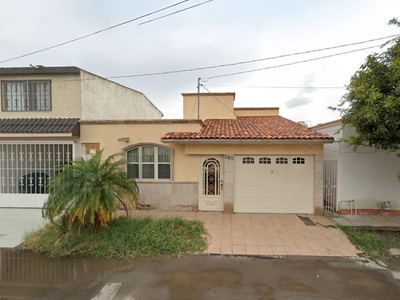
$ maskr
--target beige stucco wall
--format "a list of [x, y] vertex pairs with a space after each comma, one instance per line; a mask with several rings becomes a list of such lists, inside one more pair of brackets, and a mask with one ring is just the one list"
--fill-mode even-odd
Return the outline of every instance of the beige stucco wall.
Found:
[[101, 119], [105, 120], [110, 119], [118, 120], [129, 119], [162, 119], [162, 114], [144, 94], [133, 89], [128, 88], [108, 80], [82, 70], [81, 72], [82, 80], [82, 87], [81, 91], [82, 97], [82, 120], [97, 120]]
[[204, 93], [200, 93], [200, 117], [198, 117], [198, 95], [195, 93], [183, 93], [183, 115], [184, 119], [203, 119], [201, 120], [210, 119], [234, 119], [235, 117], [233, 106], [233, 104], [235, 97], [235, 93], [218, 93], [214, 94]]
[[[145, 123], [141, 124], [137, 122], [129, 124], [105, 124], [89, 125], [81, 124], [81, 143], [100, 143], [100, 149], [104, 148], [104, 155], [109, 155], [121, 152], [125, 149], [138, 144], [152, 143], [162, 147], [173, 149], [173, 163], [172, 168], [173, 180], [178, 181], [197, 181], [198, 175], [198, 160], [196, 155], [185, 155], [185, 146], [181, 144], [163, 144], [160, 140], [161, 136], [168, 132], [185, 131], [199, 131], [201, 126], [197, 123], [186, 123], [182, 124], [170, 123], [167, 120], [162, 122], [156, 122], [152, 124]], [[130, 142], [117, 142], [120, 137], [128, 137]]]
[[[77, 117], [81, 118], [81, 85], [80, 76], [77, 74], [58, 75], [50, 74], [48, 75], [30, 75], [18, 76], [14, 75], [0, 76], [0, 81], [5, 80], [51, 80], [52, 110], [50, 111], [30, 111], [6, 112], [1, 109], [0, 114], [0, 118], [40, 118]], [[3, 90], [1, 94], [2, 104], [2, 108], [3, 106]]]
[[273, 107], [271, 108], [236, 108], [234, 109], [234, 113], [238, 116], [278, 116], [279, 114], [279, 108], [277, 107]]
[[247, 143], [227, 144], [223, 145], [219, 144], [199, 144], [187, 144], [185, 147], [185, 154], [192, 155], [197, 154], [202, 155], [225, 154], [227, 153], [235, 155], [239, 155], [252, 154], [256, 155], [260, 154], [279, 155], [281, 154], [284, 155], [301, 154], [306, 155], [319, 154], [323, 154], [323, 144], [298, 144], [294, 143], [280, 144], [255, 144], [257, 143], [251, 144]]

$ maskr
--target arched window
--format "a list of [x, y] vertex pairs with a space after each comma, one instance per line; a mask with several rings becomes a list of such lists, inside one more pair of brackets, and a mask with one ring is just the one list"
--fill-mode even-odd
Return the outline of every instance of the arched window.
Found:
[[242, 164], [254, 164], [254, 158], [250, 157], [244, 157], [242, 160]]
[[292, 159], [292, 163], [295, 164], [305, 164], [305, 159], [301, 157], [296, 157]]
[[280, 157], [276, 158], [276, 164], [288, 164], [288, 159], [283, 157]]
[[138, 179], [171, 179], [171, 150], [165, 148], [154, 146], [149, 145], [147, 146], [146, 145], [133, 148], [127, 151], [127, 156], [128, 166], [127, 170], [129, 174]]
[[271, 159], [267, 157], [263, 157], [259, 158], [259, 164], [271, 164]]

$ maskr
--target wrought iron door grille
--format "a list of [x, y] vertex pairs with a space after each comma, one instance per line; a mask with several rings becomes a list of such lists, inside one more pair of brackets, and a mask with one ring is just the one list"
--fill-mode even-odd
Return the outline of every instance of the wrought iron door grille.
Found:
[[220, 168], [220, 163], [217, 159], [211, 158], [204, 161], [203, 166], [203, 195], [217, 196], [220, 195], [221, 191]]

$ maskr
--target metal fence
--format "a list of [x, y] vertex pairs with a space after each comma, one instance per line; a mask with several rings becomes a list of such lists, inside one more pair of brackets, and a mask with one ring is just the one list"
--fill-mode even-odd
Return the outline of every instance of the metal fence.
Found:
[[331, 212], [337, 212], [337, 178], [338, 160], [324, 160], [324, 169], [323, 178], [324, 182], [323, 189], [324, 187], [323, 194], [323, 201], [324, 211]]
[[45, 194], [47, 181], [54, 175], [54, 171], [57, 165], [68, 164], [72, 161], [73, 155], [73, 143], [48, 143], [32, 144], [12, 143], [6, 144], [4, 143], [0, 145], [0, 193], [21, 194]]

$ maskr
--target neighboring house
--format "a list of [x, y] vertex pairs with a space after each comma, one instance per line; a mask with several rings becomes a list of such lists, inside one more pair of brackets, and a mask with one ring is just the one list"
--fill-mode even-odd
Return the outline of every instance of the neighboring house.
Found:
[[202, 93], [200, 94], [183, 94], [184, 119], [180, 120], [80, 120], [81, 142], [104, 148], [106, 155], [123, 151], [129, 163], [126, 171], [137, 178], [140, 190], [140, 204], [143, 208], [165, 210], [189, 210], [262, 213], [323, 213], [323, 143], [332, 143], [334, 138], [279, 116], [279, 108], [234, 108], [235, 93], [218, 93], [212, 94]]
[[335, 141], [331, 144], [325, 144], [324, 155], [324, 206], [327, 211], [340, 211], [343, 213], [354, 213], [357, 205], [358, 214], [375, 214], [379, 213], [396, 214], [400, 214], [400, 184], [396, 176], [400, 169], [400, 159], [395, 154], [384, 151], [378, 151], [373, 148], [364, 147], [360, 147], [355, 151], [342, 140], [347, 138], [355, 133], [353, 129], [346, 127], [338, 133], [341, 127], [341, 119], [318, 125], [311, 128], [335, 137]]
[[162, 119], [162, 113], [141, 93], [90, 73], [77, 67], [46, 67], [40, 66], [29, 68], [0, 68], [1, 100], [0, 125], [0, 207], [41, 207], [47, 198], [45, 187], [46, 183], [54, 174], [54, 168], [60, 164], [70, 163], [74, 158], [95, 153], [100, 149], [97, 145], [82, 143], [80, 136], [80, 129], [79, 120], [93, 120], [110, 119], [114, 120], [131, 119]]

